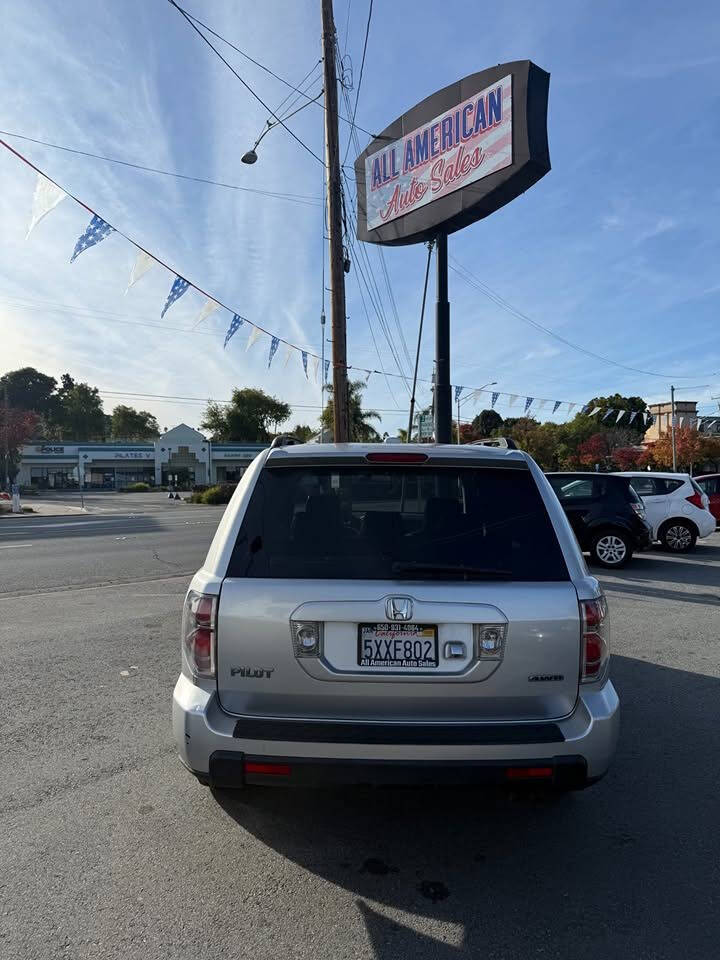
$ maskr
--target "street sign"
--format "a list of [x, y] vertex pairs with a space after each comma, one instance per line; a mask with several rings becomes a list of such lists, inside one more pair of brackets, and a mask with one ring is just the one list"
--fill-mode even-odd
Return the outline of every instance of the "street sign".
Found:
[[433, 419], [432, 414], [420, 414], [418, 417], [418, 439], [422, 440], [425, 439], [432, 439], [433, 435]]
[[550, 170], [547, 136], [547, 113], [549, 74], [528, 60], [505, 63], [471, 75], [440, 90], [406, 112], [378, 135], [355, 161], [358, 202], [357, 236], [362, 241], [393, 245], [424, 242], [440, 234], [449, 234], [489, 215], [521, 194]]

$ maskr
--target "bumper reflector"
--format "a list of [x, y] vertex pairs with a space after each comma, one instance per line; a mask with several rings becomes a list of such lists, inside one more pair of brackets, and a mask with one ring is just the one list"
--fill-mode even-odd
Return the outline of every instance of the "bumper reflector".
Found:
[[290, 766], [286, 764], [269, 763], [246, 761], [244, 764], [244, 770], [245, 774], [251, 774], [269, 776], [290, 776], [291, 772]]
[[549, 779], [553, 777], [553, 767], [511, 767], [506, 770], [506, 777], [511, 780], [536, 779]]

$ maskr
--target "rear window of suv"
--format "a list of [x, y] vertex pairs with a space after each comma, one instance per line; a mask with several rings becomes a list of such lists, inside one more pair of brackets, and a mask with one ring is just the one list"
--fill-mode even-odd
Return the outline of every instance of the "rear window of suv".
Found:
[[466, 580], [505, 579], [525, 581], [561, 581], [569, 578], [562, 552], [536, 483], [527, 469], [369, 465], [337, 466], [321, 464], [266, 467], [259, 476], [238, 535], [228, 571], [230, 577], [387, 580], [394, 579]]

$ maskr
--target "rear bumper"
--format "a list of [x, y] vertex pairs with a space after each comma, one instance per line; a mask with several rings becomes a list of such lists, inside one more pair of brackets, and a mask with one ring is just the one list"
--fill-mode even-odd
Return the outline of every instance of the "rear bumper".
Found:
[[[181, 675], [176, 685], [173, 700], [173, 728], [181, 760], [194, 774], [222, 786], [252, 783], [465, 782], [508, 782], [507, 768], [527, 767], [552, 768], [552, 781], [559, 783], [566, 776], [579, 786], [604, 776], [614, 755], [619, 729], [619, 704], [616, 692], [609, 679], [597, 690], [594, 685], [581, 689], [576, 708], [570, 717], [552, 723], [450, 724], [404, 724], [297, 721], [231, 717], [220, 708], [216, 694], [202, 689]], [[247, 774], [247, 764], [268, 763], [291, 767], [291, 774]]]

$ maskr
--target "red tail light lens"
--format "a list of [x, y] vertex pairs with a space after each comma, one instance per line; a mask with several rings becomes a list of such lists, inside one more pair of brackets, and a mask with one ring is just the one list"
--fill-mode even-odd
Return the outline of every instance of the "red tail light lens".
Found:
[[690, 496], [686, 497], [686, 500], [693, 505], [701, 509], [703, 509], [704, 506], [701, 494], [695, 492]]
[[593, 600], [581, 601], [582, 630], [582, 659], [581, 682], [594, 682], [604, 675], [609, 658], [609, 642], [607, 618], [607, 606], [604, 596]]
[[187, 595], [183, 611], [182, 632], [182, 643], [185, 656], [194, 676], [203, 677], [214, 677], [216, 672], [215, 653], [217, 606], [217, 597], [190, 590]]

